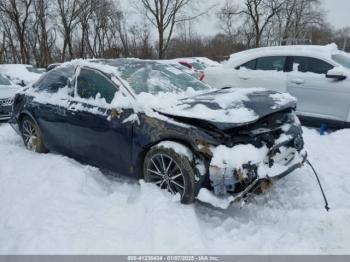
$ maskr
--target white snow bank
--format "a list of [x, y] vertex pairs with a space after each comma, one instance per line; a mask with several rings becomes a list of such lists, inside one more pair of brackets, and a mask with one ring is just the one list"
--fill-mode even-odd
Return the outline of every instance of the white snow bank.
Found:
[[350, 130], [344, 130], [320, 137], [315, 130], [304, 129], [304, 136], [310, 160], [318, 171], [332, 209], [327, 213], [323, 208], [323, 202], [312, 171], [306, 167], [296, 171], [277, 183], [270, 194], [259, 197], [252, 203], [240, 209], [234, 206], [225, 212], [218, 212], [199, 205], [186, 206], [154, 186], [145, 184], [137, 185], [125, 179], [111, 179], [104, 176], [98, 169], [80, 164], [69, 158], [54, 154], [36, 154], [25, 150], [20, 137], [8, 125], [2, 124], [0, 128], [0, 254], [204, 254], [350, 254], [350, 192], [349, 188], [350, 182], [349, 160], [350, 150]]

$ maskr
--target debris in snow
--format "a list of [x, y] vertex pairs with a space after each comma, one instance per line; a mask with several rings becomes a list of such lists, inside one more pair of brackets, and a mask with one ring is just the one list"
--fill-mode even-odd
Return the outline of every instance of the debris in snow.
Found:
[[199, 193], [197, 197], [197, 199], [205, 203], [207, 203], [215, 207], [217, 207], [223, 209], [227, 209], [230, 205], [231, 203], [234, 199], [234, 197], [232, 196], [221, 198], [213, 194], [212, 192], [205, 188], [202, 188]]

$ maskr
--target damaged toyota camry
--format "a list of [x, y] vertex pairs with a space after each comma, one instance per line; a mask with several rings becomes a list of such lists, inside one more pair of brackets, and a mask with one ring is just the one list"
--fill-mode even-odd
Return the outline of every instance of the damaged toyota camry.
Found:
[[254, 192], [264, 192], [271, 186], [273, 181], [283, 177], [302, 166], [306, 159], [301, 126], [295, 114], [296, 100], [291, 96], [259, 88], [251, 89], [234, 89], [230, 88], [215, 90], [193, 77], [169, 65], [152, 61], [133, 59], [116, 59], [112, 60], [76, 60], [60, 65], [44, 75], [34, 84], [21, 91], [15, 97], [11, 124], [22, 137], [25, 145], [28, 149], [41, 153], [52, 151], [72, 157], [82, 162], [144, 180], [181, 197], [181, 202], [186, 204], [193, 203], [202, 188], [210, 190], [213, 195], [230, 197], [236, 200], [242, 199]]

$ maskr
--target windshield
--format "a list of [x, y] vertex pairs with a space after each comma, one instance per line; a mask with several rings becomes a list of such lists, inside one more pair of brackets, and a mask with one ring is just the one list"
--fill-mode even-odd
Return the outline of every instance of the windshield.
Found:
[[193, 62], [192, 65], [193, 68], [197, 70], [202, 70], [206, 69], [205, 65], [199, 62]]
[[5, 76], [4, 76], [0, 74], [0, 86], [3, 85], [7, 86], [12, 84], [11, 83]]
[[42, 73], [38, 68], [31, 66], [29, 66], [25, 68], [30, 72], [33, 73], [41, 74]]
[[345, 67], [350, 69], [350, 58], [344, 55], [338, 54], [336, 55], [332, 55], [332, 59], [339, 64]]
[[156, 94], [160, 92], [180, 92], [185, 91], [190, 88], [194, 90], [207, 90], [211, 88], [194, 77], [170, 65], [158, 63], [157, 62], [133, 60], [126, 60], [122, 63], [119, 61], [114, 61], [113, 65], [117, 66], [121, 77], [128, 82], [130, 86], [137, 95], [143, 92], [148, 93]]

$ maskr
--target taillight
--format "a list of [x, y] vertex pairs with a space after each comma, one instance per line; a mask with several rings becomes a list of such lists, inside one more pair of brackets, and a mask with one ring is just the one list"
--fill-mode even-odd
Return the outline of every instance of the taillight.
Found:
[[202, 81], [204, 80], [205, 76], [204, 72], [202, 71], [200, 71], [199, 74], [199, 80]]

